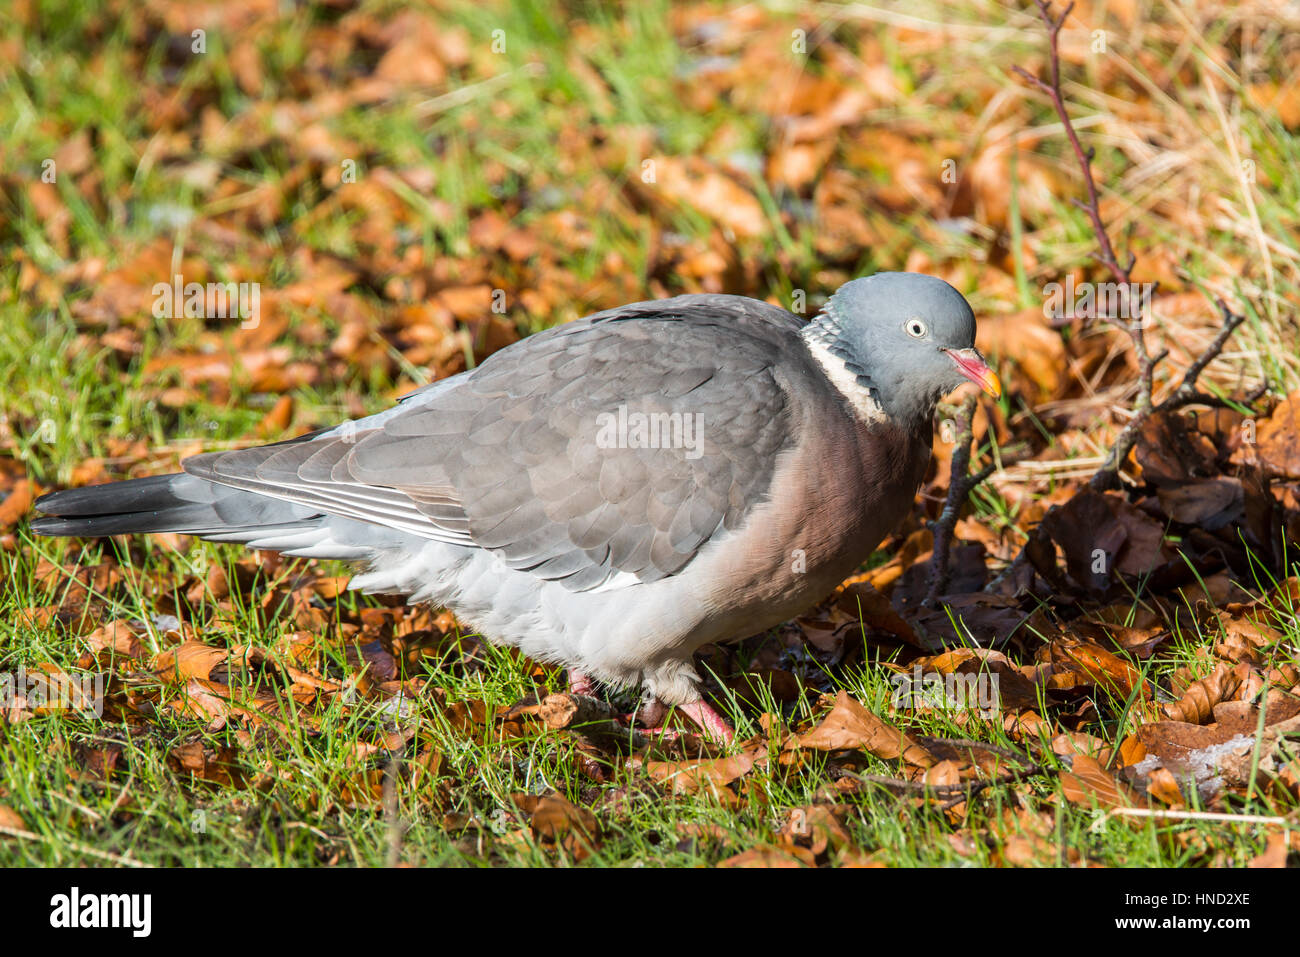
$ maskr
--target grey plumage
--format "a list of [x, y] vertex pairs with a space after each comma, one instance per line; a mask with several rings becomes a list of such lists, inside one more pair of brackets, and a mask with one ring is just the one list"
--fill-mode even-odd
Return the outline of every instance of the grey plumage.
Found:
[[907, 509], [927, 462], [934, 401], [972, 374], [974, 317], [957, 290], [928, 276], [884, 274], [846, 284], [811, 325], [772, 305], [736, 296], [687, 296], [626, 306], [533, 335], [491, 356], [475, 370], [420, 389], [386, 412], [277, 445], [196, 456], [183, 462], [185, 473], [55, 493], [41, 499], [34, 531], [54, 536], [176, 531], [299, 555], [366, 561], [370, 569], [352, 585], [446, 604], [488, 636], [615, 683], [646, 682], [651, 693], [678, 704], [698, 697], [689, 656], [701, 643], [753, 633], [799, 612], [854, 569]]

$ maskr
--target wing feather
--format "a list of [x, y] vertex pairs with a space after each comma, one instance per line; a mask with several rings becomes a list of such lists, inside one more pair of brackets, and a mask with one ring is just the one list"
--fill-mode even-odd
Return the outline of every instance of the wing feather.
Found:
[[[778, 454], [790, 443], [791, 400], [775, 370], [788, 350], [798, 348], [799, 320], [782, 310], [739, 296], [693, 296], [633, 305], [539, 333], [493, 355], [476, 370], [416, 391], [393, 410], [285, 444], [197, 456], [184, 462], [186, 471], [220, 483], [433, 539], [488, 548], [509, 565], [578, 590], [599, 588], [626, 573], [646, 582], [679, 572], [713, 536], [743, 524], [746, 513], [767, 494]], [[605, 429], [631, 424], [610, 443]]]

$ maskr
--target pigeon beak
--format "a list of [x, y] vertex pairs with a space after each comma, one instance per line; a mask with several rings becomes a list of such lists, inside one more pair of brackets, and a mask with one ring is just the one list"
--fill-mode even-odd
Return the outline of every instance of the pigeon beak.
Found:
[[944, 349], [963, 375], [981, 387], [981, 389], [995, 398], [1001, 397], [1002, 389], [998, 376], [991, 370], [978, 350], [973, 348], [957, 350]]

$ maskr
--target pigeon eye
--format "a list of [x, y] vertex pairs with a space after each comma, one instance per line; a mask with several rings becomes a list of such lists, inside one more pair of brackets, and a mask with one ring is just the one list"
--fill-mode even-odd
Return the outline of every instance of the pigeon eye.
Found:
[[923, 338], [927, 333], [927, 327], [925, 323], [918, 318], [911, 318], [905, 324], [905, 329], [910, 336], [917, 338]]

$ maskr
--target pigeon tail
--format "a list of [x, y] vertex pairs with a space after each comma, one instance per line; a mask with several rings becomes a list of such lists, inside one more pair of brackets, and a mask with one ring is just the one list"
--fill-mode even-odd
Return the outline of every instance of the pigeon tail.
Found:
[[319, 515], [310, 509], [206, 481], [182, 472], [54, 492], [38, 499], [35, 506], [45, 514], [33, 520], [31, 529], [40, 535], [94, 537], [139, 533], [172, 532], [211, 537], [231, 535], [245, 529], [263, 531], [270, 527], [286, 525], [299, 527]]

